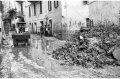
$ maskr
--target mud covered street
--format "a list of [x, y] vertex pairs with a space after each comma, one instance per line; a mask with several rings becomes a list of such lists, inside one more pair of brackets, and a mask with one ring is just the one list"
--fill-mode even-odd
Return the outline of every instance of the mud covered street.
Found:
[[[56, 77], [49, 74], [52, 72], [51, 70], [53, 61], [54, 63], [56, 62], [52, 60], [54, 59], [50, 59], [50, 56], [46, 55], [48, 54], [44, 52], [46, 51], [42, 50], [46, 47], [44, 47], [45, 45], [42, 47], [41, 48], [41, 44], [44, 45], [40, 42], [42, 42], [42, 40], [38, 38], [39, 39], [31, 39], [31, 46], [24, 46], [20, 45], [17, 47], [12, 47], [9, 45], [6, 45], [5, 45], [3, 49], [2, 47], [2, 51], [4, 55], [3, 56], [2, 67], [7, 68], [2, 70], [4, 75], [8, 76], [8, 77], [12, 75], [13, 78], [16, 77], [14, 78], [19, 77], [27, 77], [25, 78], [32, 77]], [[7, 39], [9, 40], [9, 43], [10, 44], [11, 41], [12, 43], [12, 39], [11, 38]], [[34, 75], [32, 74], [36, 74], [37, 75]], [[32, 38], [34, 38], [33, 36]], [[48, 71], [49, 69], [50, 71]], [[30, 72], [31, 74], [29, 74]]]
[[[54, 40], [54, 43], [50, 43], [52, 44], [52, 48], [48, 48], [50, 47], [49, 45], [47, 50], [45, 49], [46, 45], [45, 44], [45, 40], [43, 40], [39, 38], [36, 36], [36, 38], [32, 37], [31, 42], [31, 46], [26, 46], [24, 47], [20, 45], [17, 47], [13, 47], [9, 45], [5, 45], [1, 50], [1, 54], [3, 57], [2, 59], [1, 68], [4, 68], [1, 71], [2, 74], [1, 75], [2, 78], [65, 78], [63, 77], [72, 78], [80, 77], [85, 78], [100, 78], [115, 78], [120, 77], [120, 67], [118, 66], [106, 66], [102, 69], [82, 68], [84, 67], [78, 66], [68, 66], [64, 65], [63, 67], [61, 64], [60, 66], [58, 61], [52, 58], [50, 53], [52, 50], [58, 48], [56, 47], [65, 43], [66, 42], [61, 42], [54, 44], [58, 41], [57, 39], [49, 38], [50, 40]], [[54, 45], [55, 47], [53, 47]], [[10, 38], [9, 39], [10, 41]], [[56, 45], [57, 44], [59, 45]]]

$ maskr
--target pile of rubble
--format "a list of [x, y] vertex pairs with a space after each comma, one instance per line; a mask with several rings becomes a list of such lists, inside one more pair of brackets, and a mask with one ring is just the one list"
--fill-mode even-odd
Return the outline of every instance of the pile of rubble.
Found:
[[[113, 47], [115, 47], [116, 43], [116, 39], [113, 43], [113, 40], [108, 40], [111, 39], [106, 37], [107, 41], [105, 39], [104, 45], [103, 42], [102, 37], [96, 37], [91, 34], [93, 33], [88, 33], [83, 35], [84, 39], [80, 40], [79, 35], [80, 37], [80, 33], [77, 33], [77, 35], [76, 33], [71, 41], [71, 44], [70, 42], [59, 48], [57, 50], [53, 51], [52, 56], [54, 58], [58, 60], [59, 60], [61, 65], [82, 65], [84, 67], [89, 68], [93, 67], [91, 68], [101, 68], [105, 66], [106, 65], [114, 65], [119, 64], [115, 61], [117, 61], [111, 52], [113, 52]], [[92, 36], [92, 38], [88, 38], [88, 36]]]

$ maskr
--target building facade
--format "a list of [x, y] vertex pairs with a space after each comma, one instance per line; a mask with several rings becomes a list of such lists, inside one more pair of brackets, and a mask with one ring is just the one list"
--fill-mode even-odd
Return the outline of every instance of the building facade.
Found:
[[[90, 17], [89, 16], [89, 10], [88, 6], [84, 5], [83, 5], [82, 1], [84, 0], [61, 0], [62, 2], [62, 14], [65, 18], [65, 22], [67, 22], [67, 25], [70, 27], [67, 29], [73, 29], [77, 28], [78, 29], [82, 26], [86, 26], [86, 18]], [[77, 26], [79, 27], [76, 27]]]
[[20, 1], [14, 0], [8, 0], [10, 1], [6, 0], [4, 1], [2, 1], [4, 7], [3, 10], [2, 18], [3, 22], [3, 25], [5, 29], [6, 34], [9, 34], [9, 31], [14, 27], [15, 29], [15, 25], [18, 20], [17, 18], [20, 17], [24, 17], [25, 1], [19, 0]]
[[92, 18], [94, 26], [96, 26], [100, 23], [107, 26], [108, 24], [108, 26], [112, 25], [116, 25], [119, 26], [120, 20], [120, 1], [95, 1], [89, 5], [89, 16], [91, 20]]
[[30, 31], [34, 33], [40, 33], [40, 29], [42, 25], [44, 28], [49, 27], [50, 29], [50, 31], [51, 35], [58, 34], [60, 31], [61, 33], [61, 27], [62, 17], [61, 2], [59, 1], [43, 1], [45, 0], [41, 1], [30, 1], [28, 0], [28, 1], [30, 4], [26, 6], [25, 11], [25, 21], [26, 21], [28, 26], [30, 27]]

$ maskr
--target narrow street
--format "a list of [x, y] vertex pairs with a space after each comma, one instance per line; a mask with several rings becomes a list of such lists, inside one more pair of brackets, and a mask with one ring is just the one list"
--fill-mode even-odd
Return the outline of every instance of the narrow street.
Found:
[[49, 0], [11, 0], [0, 0], [0, 78], [119, 78], [120, 76], [120, 1], [97, 1], [81, 0], [53, 0], [55, 1]]
[[[20, 47], [13, 47], [9, 46], [9, 45], [4, 47], [2, 50], [4, 52], [3, 55], [3, 60], [2, 65], [3, 67], [2, 72], [3, 78], [9, 77], [16, 78], [62, 78], [67, 77], [65, 78], [77, 77], [88, 78], [103, 77], [110, 78], [119, 77], [120, 73], [117, 72], [120, 70], [120, 67], [115, 67], [109, 66], [111, 67], [106, 67], [103, 69], [87, 69], [82, 67], [72, 66], [65, 66], [59, 65], [59, 62], [51, 57], [50, 53], [45, 53], [45, 51], [48, 52], [45, 49], [45, 42], [39, 38], [37, 35], [35, 39], [31, 34], [32, 39], [31, 40], [31, 46], [24, 47], [20, 45], [18, 46]], [[52, 44], [54, 47], [54, 49], [61, 44], [61, 45], [65, 43], [66, 42], [61, 42], [60, 44], [60, 40], [58, 45], [58, 43], [54, 44], [59, 40], [49, 37], [43, 37], [44, 41], [46, 40], [45, 39], [45, 38], [49, 39], [54, 40], [54, 43]], [[13, 41], [10, 39], [9, 39], [9, 40]], [[52, 49], [51, 47], [50, 49]]]
[[[52, 76], [52, 72], [54, 74], [55, 72], [51, 70], [54, 69], [55, 71], [54, 66], [55, 65], [57, 66], [56, 62], [51, 58], [50, 53], [49, 54], [45, 52], [49, 52], [46, 50], [45, 49], [46, 45], [44, 44], [46, 43], [44, 39], [45, 39], [44, 36], [41, 40], [40, 36], [36, 36], [36, 37], [35, 39], [35, 35], [31, 35], [31, 40], [30, 38], [31, 44], [31, 46], [24, 46], [20, 45], [17, 47], [12, 47], [8, 48], [6, 45], [5, 49], [2, 50], [7, 53], [4, 55], [6, 56], [4, 56], [2, 65], [7, 67], [8, 70], [6, 72], [12, 73], [12, 77], [18, 78], [21, 77], [25, 78], [26, 76], [26, 78], [31, 77], [29, 78], [34, 77], [54, 77], [56, 76]], [[12, 40], [10, 36], [9, 39], [9, 43], [13, 41]], [[54, 38], [52, 38], [50, 39], [54, 40], [58, 40]], [[50, 48], [48, 49], [53, 49], [54, 48]], [[56, 47], [55, 45], [54, 49]], [[50, 52], [51, 50], [48, 51]]]

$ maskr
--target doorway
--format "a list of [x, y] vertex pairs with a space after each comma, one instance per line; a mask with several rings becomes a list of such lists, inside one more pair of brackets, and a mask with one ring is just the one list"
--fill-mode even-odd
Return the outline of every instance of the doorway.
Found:
[[[44, 21], [40, 21], [40, 32], [44, 35], [45, 32], [44, 31], [45, 28], [43, 22]], [[42, 28], [44, 29], [41, 29]]]
[[49, 22], [49, 35], [52, 36], [52, 19], [50, 19]]
[[32, 24], [32, 33], [34, 33], [33, 22]]

